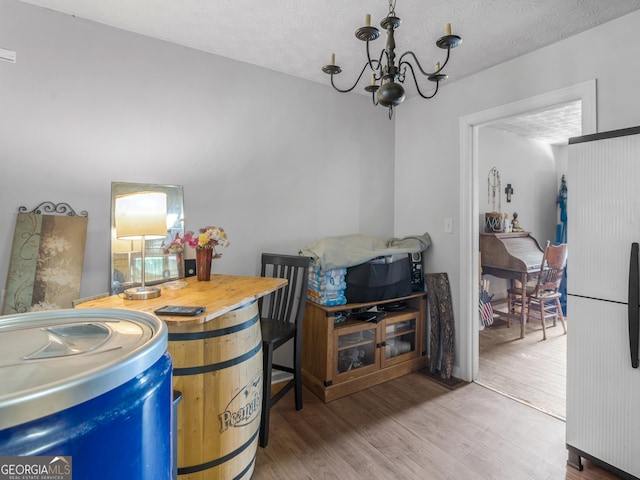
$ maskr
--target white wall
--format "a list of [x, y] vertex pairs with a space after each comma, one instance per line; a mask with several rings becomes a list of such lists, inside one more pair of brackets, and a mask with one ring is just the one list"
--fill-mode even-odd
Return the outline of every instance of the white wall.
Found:
[[554, 157], [556, 161], [557, 171], [557, 186], [559, 190], [561, 184], [562, 176], [567, 174], [568, 164], [568, 145], [553, 145], [552, 148]]
[[[481, 127], [478, 135], [480, 196], [479, 210], [481, 214], [478, 220], [480, 233], [484, 231], [484, 213], [493, 211], [493, 204], [487, 191], [489, 171], [494, 167], [500, 172], [501, 188], [497, 193], [500, 197], [501, 213], [509, 214], [509, 221], [513, 220], [513, 213], [517, 211], [520, 227], [531, 233], [543, 249], [547, 241], [555, 242], [557, 215], [556, 199], [558, 190], [557, 170], [554, 151], [550, 145], [489, 127]], [[507, 281], [491, 277], [490, 293], [494, 294], [494, 299], [506, 298]], [[508, 204], [504, 191], [508, 183], [511, 183], [514, 192]], [[496, 210], [499, 205], [496, 199]]]
[[[491, 202], [487, 194], [487, 178], [490, 170], [495, 166], [499, 172], [501, 180], [500, 198], [501, 212], [509, 214], [509, 221], [513, 220], [513, 213], [517, 212], [520, 225], [543, 245], [549, 240], [553, 243], [555, 239], [557, 183], [556, 163], [551, 146], [545, 143], [521, 137], [489, 127], [484, 127], [480, 129], [478, 144], [479, 150], [480, 205], [481, 219], [479, 219], [480, 231], [484, 231], [484, 213], [493, 211]], [[512, 186], [514, 193], [509, 204], [504, 191], [509, 182]]]
[[214, 265], [214, 273], [257, 274], [260, 251], [291, 253], [320, 237], [358, 232], [388, 238], [393, 235], [394, 125], [381, 110], [376, 113], [367, 96], [339, 94], [326, 86], [83, 20], [13, 0], [0, 0], [0, 46], [17, 52], [17, 64], [0, 61], [0, 206], [0, 282], [6, 277], [17, 207], [33, 208], [43, 201], [66, 202], [76, 209], [90, 212], [81, 295], [85, 296], [109, 290], [109, 265], [110, 185], [114, 181], [184, 185], [187, 230], [211, 224], [222, 226], [228, 231], [231, 245]]
[[[425, 229], [431, 233], [433, 244], [426, 256], [426, 272], [447, 272], [451, 282], [454, 314], [456, 318], [456, 353], [460, 359], [460, 328], [471, 329], [470, 319], [460, 319], [460, 238], [458, 234], [460, 217], [460, 117], [592, 80], [597, 78], [598, 110], [598, 130], [603, 131], [640, 124], [640, 91], [637, 87], [637, 79], [640, 74], [640, 12], [636, 12], [571, 38], [466, 78], [443, 86], [442, 91], [431, 101], [411, 97], [396, 113], [395, 235]], [[443, 219], [448, 215], [454, 218], [454, 234], [443, 234]], [[610, 38], [625, 38], [613, 47]]]

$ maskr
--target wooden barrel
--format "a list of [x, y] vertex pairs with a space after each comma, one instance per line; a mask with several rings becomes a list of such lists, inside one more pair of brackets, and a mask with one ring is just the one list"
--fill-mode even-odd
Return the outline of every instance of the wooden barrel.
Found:
[[180, 480], [248, 479], [252, 476], [257, 449], [261, 410], [262, 382], [262, 347], [258, 307], [255, 301], [203, 324], [195, 325], [169, 325], [169, 336], [168, 349], [172, 356], [174, 367], [174, 388], [182, 393], [182, 400], [178, 406], [177, 430], [178, 434], [178, 476]]

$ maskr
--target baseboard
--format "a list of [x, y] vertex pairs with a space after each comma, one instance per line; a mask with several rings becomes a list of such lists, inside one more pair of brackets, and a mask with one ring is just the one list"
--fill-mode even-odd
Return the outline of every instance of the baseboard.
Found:
[[287, 372], [274, 370], [272, 374], [272, 379], [271, 384], [273, 385], [279, 383], [285, 382], [290, 380], [293, 379], [293, 374]]

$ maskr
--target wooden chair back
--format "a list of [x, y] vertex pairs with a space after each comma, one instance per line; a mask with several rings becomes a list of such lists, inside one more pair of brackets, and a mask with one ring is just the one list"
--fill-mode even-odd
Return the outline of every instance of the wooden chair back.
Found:
[[567, 249], [567, 244], [551, 245], [547, 242], [540, 271], [538, 275], [537, 283], [534, 292], [534, 296], [540, 296], [558, 293], [563, 276], [568, 254]]
[[310, 264], [310, 258], [301, 256], [263, 253], [261, 261], [261, 277], [270, 277], [285, 278], [288, 282], [286, 286], [276, 291], [267, 297], [259, 298], [259, 306], [262, 317], [283, 322], [299, 323], [302, 319], [306, 305], [308, 281], [308, 272]]

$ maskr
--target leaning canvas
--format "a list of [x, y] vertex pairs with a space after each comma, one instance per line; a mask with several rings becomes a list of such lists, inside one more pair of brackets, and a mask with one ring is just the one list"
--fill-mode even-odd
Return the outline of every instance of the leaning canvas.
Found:
[[80, 289], [88, 220], [87, 216], [46, 215], [31, 213], [19, 213], [17, 217], [15, 230], [2, 310], [2, 315], [20, 313], [36, 310], [46, 310], [72, 307], [72, 301], [80, 297]]

